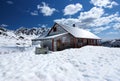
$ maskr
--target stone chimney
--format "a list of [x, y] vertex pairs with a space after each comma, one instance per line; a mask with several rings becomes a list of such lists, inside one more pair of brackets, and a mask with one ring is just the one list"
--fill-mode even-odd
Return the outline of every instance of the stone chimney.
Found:
[[75, 24], [73, 24], [73, 27], [75, 27]]

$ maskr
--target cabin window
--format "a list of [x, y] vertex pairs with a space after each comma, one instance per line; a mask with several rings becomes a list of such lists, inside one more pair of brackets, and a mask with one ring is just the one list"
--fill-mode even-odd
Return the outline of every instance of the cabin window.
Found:
[[86, 45], [87, 43], [87, 39], [83, 39], [83, 44]]
[[98, 42], [98, 40], [94, 40], [94, 44], [97, 44]]
[[101, 44], [101, 40], [97, 40], [97, 44]]
[[56, 32], [57, 31], [57, 27], [54, 27], [53, 30], [53, 32]]
[[86, 43], [87, 43], [87, 39], [83, 39], [83, 42]]
[[62, 42], [65, 43], [66, 41], [66, 37], [62, 37]]

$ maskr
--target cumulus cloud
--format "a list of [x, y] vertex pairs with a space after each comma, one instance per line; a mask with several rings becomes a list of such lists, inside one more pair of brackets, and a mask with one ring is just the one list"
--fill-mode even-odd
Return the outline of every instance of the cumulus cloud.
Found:
[[[70, 26], [73, 26], [71, 25], [76, 24], [76, 27], [79, 27], [87, 30], [92, 31], [92, 32], [97, 34], [103, 32], [101, 31], [113, 30], [115, 32], [119, 32], [120, 30], [120, 17], [119, 12], [116, 12], [112, 14], [108, 13], [106, 13], [105, 8], [111, 8], [115, 5], [117, 5], [119, 4], [114, 1], [110, 0], [91, 0], [91, 3], [95, 5], [95, 6], [90, 9], [90, 10], [82, 12], [80, 12], [80, 15], [76, 18], [68, 18], [56, 19], [53, 21]], [[64, 15], [73, 15], [68, 13], [65, 14], [64, 12]]]
[[107, 33], [109, 35], [115, 35], [120, 33], [115, 31], [113, 31], [115, 32], [112, 31]]
[[73, 26], [71, 25], [75, 24], [78, 25], [75, 23], [80, 23], [79, 19], [74, 18], [70, 18], [66, 19], [67, 18], [63, 18], [61, 19], [55, 19], [54, 22], [55, 22], [63, 24], [70, 26]]
[[50, 16], [56, 11], [58, 11], [54, 8], [51, 8], [48, 6], [49, 5], [44, 2], [42, 2], [42, 5], [37, 5], [37, 9], [40, 10], [41, 14], [42, 12], [44, 16]]
[[[68, 26], [72, 26], [72, 24], [76, 24], [76, 26], [81, 28], [93, 31], [95, 33], [99, 33], [103, 31], [108, 30], [110, 28], [114, 30], [118, 30], [119, 29], [120, 31], [120, 17], [118, 13], [113, 14], [109, 15], [104, 15], [102, 12], [101, 14], [97, 16], [83, 15], [79, 14], [81, 15], [77, 18], [66, 18], [68, 19], [65, 18], [53, 20], [56, 22], [68, 25]], [[87, 12], [85, 12], [86, 13], [88, 13], [92, 11], [90, 10]], [[80, 13], [85, 13], [83, 12]], [[102, 11], [104, 11], [103, 9]]]
[[115, 24], [114, 23], [113, 28], [116, 30], [120, 30], [120, 22], [119, 22]]
[[101, 27], [93, 29], [94, 33], [96, 33], [96, 34], [101, 32], [110, 28], [110, 26], [105, 26], [107, 27]]
[[94, 19], [99, 18], [104, 14], [104, 10], [101, 8], [93, 7], [93, 8], [86, 12], [81, 12], [79, 18], [81, 20], [87, 19], [90, 18], [96, 18]]
[[6, 1], [7, 4], [14, 4], [13, 1]]
[[[67, 18], [63, 18], [61, 19], [57, 19], [53, 21], [60, 23], [67, 24], [68, 24], [68, 22], [74, 22], [72, 21], [76, 22], [79, 22], [79, 20], [75, 18], [71, 18], [65, 19]], [[72, 23], [70, 23], [70, 24], [71, 24]]]
[[43, 27], [43, 28], [48, 26], [46, 25], [48, 24], [44, 24], [40, 26]]
[[78, 4], [73, 4], [67, 5], [64, 9], [64, 15], [73, 15], [80, 11], [83, 7], [82, 6], [80, 3], [76, 3]]
[[104, 10], [102, 8], [98, 8], [94, 7], [88, 11], [84, 12], [81, 12], [79, 17], [77, 18], [70, 18], [66, 19], [64, 18], [60, 19], [56, 19], [55, 22], [61, 22], [59, 23], [70, 25], [70, 26], [75, 23], [77, 25], [75, 26], [84, 27], [85, 28], [86, 26], [86, 28], [90, 26], [88, 25], [94, 22], [94, 20], [95, 20], [99, 18], [104, 14]]
[[110, 14], [112, 15], [105, 16], [98, 18], [95, 20], [94, 21], [94, 22], [90, 24], [90, 26], [97, 27], [105, 25], [108, 25], [113, 22], [119, 22], [119, 18], [120, 18], [118, 14], [119, 13], [114, 13], [116, 14]]
[[113, 1], [112, 1], [110, 5], [106, 6], [109, 8], [113, 8], [111, 7], [119, 5], [117, 2]]
[[32, 12], [29, 13], [33, 16], [37, 16], [38, 15], [38, 11], [36, 10]]
[[94, 6], [107, 8], [112, 8], [114, 6], [118, 5], [118, 3], [114, 1], [110, 0], [91, 0], [90, 3], [94, 5]]

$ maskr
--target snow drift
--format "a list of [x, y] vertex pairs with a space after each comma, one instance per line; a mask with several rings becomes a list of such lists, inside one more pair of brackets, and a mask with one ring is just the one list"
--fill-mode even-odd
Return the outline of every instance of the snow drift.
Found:
[[[28, 48], [26, 51], [22, 52], [18, 51], [14, 52], [11, 51], [9, 54], [5, 54], [1, 53], [0, 56], [0, 81], [120, 81], [120, 58], [120, 48], [113, 48], [103, 47], [91, 46], [87, 46], [82, 48], [76, 49], [68, 49], [58, 52], [53, 52], [49, 54], [43, 55], [44, 54], [38, 55], [36, 55], [35, 56], [33, 47]], [[5, 51], [5, 48], [0, 48], [0, 52]]]

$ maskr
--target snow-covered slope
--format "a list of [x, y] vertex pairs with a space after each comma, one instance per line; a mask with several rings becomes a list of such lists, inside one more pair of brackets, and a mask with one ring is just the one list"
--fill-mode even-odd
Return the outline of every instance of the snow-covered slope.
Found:
[[29, 28], [21, 27], [15, 31], [15, 34], [19, 34], [18, 35], [22, 34], [29, 35], [41, 35], [43, 33], [47, 31], [49, 31], [50, 28], [44, 27], [37, 27]]
[[[5, 32], [5, 35], [0, 35], [0, 47], [3, 46], [13, 46], [26, 45], [30, 45], [31, 43], [31, 39], [29, 39], [33, 37], [33, 34], [32, 36], [28, 35], [29, 36], [21, 35], [19, 36], [15, 35], [13, 31], [7, 31], [9, 32]], [[35, 35], [34, 36], [35, 38]]]
[[32, 29], [28, 28], [23, 28], [23, 27], [16, 30], [9, 30], [3, 27], [0, 27], [0, 47], [3, 46], [27, 46], [25, 45], [30, 46], [31, 44], [31, 39], [37, 38], [38, 37], [49, 30], [49, 28], [30, 28]]
[[27, 48], [26, 51], [22, 52], [18, 51], [8, 51], [5, 55], [4, 53], [6, 48], [0, 48], [0, 53], [1, 51], [0, 58], [0, 81], [120, 81], [120, 48], [113, 48], [103, 47], [91, 46], [87, 46], [82, 48], [76, 49], [68, 49], [63, 51], [57, 52], [53, 52], [45, 55], [41, 54], [42, 55], [36, 55], [35, 56], [33, 47]]
[[111, 40], [103, 41], [102, 44], [103, 46], [114, 47], [120, 47], [120, 39], [113, 39], [115, 40]]

